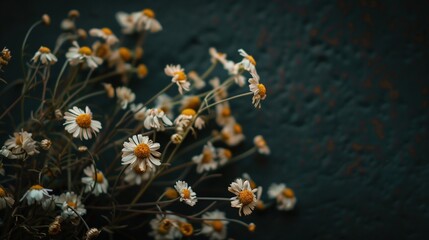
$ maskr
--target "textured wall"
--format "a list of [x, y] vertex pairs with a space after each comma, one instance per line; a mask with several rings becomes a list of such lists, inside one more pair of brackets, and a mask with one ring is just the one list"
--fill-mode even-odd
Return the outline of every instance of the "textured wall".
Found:
[[[249, 172], [258, 183], [266, 186], [273, 181], [285, 182], [295, 189], [298, 199], [297, 209], [290, 213], [279, 213], [273, 210], [245, 220], [257, 222], [258, 232], [245, 238], [253, 239], [426, 239], [429, 220], [429, 134], [429, 67], [428, 63], [429, 31], [428, 6], [416, 5], [402, 1], [279, 1], [184, 1], [73, 1], [10, 1], [2, 9], [0, 45], [6, 45], [16, 53], [29, 25], [43, 13], [50, 13], [56, 26], [70, 8], [80, 9], [82, 16], [79, 22], [84, 28], [110, 26], [119, 31], [113, 15], [117, 11], [136, 11], [146, 7], [153, 8], [165, 30], [148, 38], [145, 59], [151, 72], [147, 82], [139, 84], [158, 90], [169, 81], [163, 75], [162, 68], [168, 63], [180, 63], [187, 68], [202, 71], [209, 65], [207, 49], [212, 45], [238, 60], [236, 50], [242, 47], [255, 56], [258, 62], [258, 72], [268, 88], [268, 96], [261, 111], [255, 111], [248, 100], [236, 102], [233, 106], [248, 135], [263, 134], [272, 148], [272, 156], [261, 160], [248, 159], [236, 165], [228, 174], [231, 178], [243, 170]], [[46, 43], [52, 45], [55, 31], [39, 28], [36, 32], [35, 46]], [[19, 66], [18, 62], [11, 64], [6, 75], [12, 77]], [[237, 231], [233, 238], [243, 239]]]

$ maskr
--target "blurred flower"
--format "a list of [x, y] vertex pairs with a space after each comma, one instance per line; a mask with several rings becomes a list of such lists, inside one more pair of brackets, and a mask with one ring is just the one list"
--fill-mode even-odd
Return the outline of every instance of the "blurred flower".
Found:
[[180, 196], [180, 200], [181, 202], [183, 201], [190, 206], [194, 206], [197, 202], [197, 199], [196, 194], [188, 184], [184, 181], [177, 181], [174, 187], [176, 189]]
[[40, 146], [41, 146], [43, 150], [49, 150], [52, 144], [52, 142], [48, 139], [44, 139], [40, 142]]
[[[60, 205], [62, 210], [61, 217], [65, 219], [70, 218], [76, 218], [78, 217], [75, 212], [81, 216], [87, 213], [84, 205], [82, 204], [80, 196], [77, 195], [73, 192], [65, 192], [67, 193], [62, 193], [60, 196], [56, 197], [55, 202], [59, 205]], [[69, 209], [72, 208], [73, 210]]]
[[262, 135], [258, 135], [254, 137], [254, 143], [257, 148], [259, 153], [261, 154], [268, 155], [270, 154], [270, 149], [267, 144], [265, 140]]
[[39, 152], [36, 147], [36, 143], [37, 142], [32, 139], [32, 134], [25, 131], [21, 130], [21, 132], [15, 132], [13, 138], [12, 136], [7, 140], [6, 141], [4, 145], [14, 156], [14, 157], [11, 156], [9, 152], [5, 152], [2, 148], [2, 154], [5, 155], [9, 155], [5, 157], [7, 157], [12, 159], [15, 158], [24, 158], [26, 154], [31, 156], [39, 153]]
[[107, 83], [103, 83], [103, 85], [108, 97], [111, 98], [113, 98], [115, 95], [115, 90], [112, 85], [113, 84]]
[[225, 126], [224, 127], [221, 131], [222, 140], [228, 145], [231, 146], [235, 146], [242, 142], [245, 138], [244, 134], [243, 134], [241, 125], [235, 122], [236, 121], [231, 121]]
[[144, 125], [146, 129], [152, 129], [152, 128], [158, 131], [164, 131], [165, 127], [164, 125], [169, 126], [173, 125], [173, 124], [169, 118], [168, 120], [168, 118], [162, 110], [157, 108], [153, 108], [155, 109], [148, 109], [146, 113], [146, 117], [144, 121]]
[[85, 184], [85, 192], [90, 192], [92, 189], [92, 193], [96, 196], [97, 196], [102, 193], [107, 193], [108, 183], [107, 179], [105, 178], [103, 173], [97, 169], [92, 165], [90, 165], [84, 169], [84, 172], [87, 177], [82, 177], [81, 181]]
[[137, 14], [137, 18], [136, 22], [137, 26], [137, 31], [148, 30], [151, 32], [157, 32], [162, 30], [162, 26], [161, 25], [155, 17], [155, 13], [152, 9], [146, 8], [141, 11], [141, 15], [139, 17]]
[[219, 164], [222, 166], [226, 164], [232, 157], [232, 153], [229, 149], [223, 148], [217, 148], [216, 151], [217, 151], [217, 155], [219, 160]]
[[184, 69], [179, 65], [167, 65], [164, 70], [165, 74], [168, 76], [173, 77], [172, 80], [172, 82], [176, 83], [178, 86], [179, 93], [183, 95], [183, 90], [188, 91], [190, 90], [190, 84], [187, 80], [187, 77], [185, 73], [184, 74]]
[[204, 88], [206, 84], [204, 80], [197, 74], [198, 73], [194, 71], [190, 71], [188, 74], [189, 79], [191, 79], [194, 83], [195, 88], [199, 90], [200, 89]]
[[226, 217], [225, 218], [225, 213], [218, 210], [216, 210], [211, 212], [207, 212], [202, 215], [203, 220], [204, 220], [202, 227], [201, 233], [208, 237], [211, 240], [222, 240], [226, 239], [227, 233], [227, 227], [228, 221], [224, 220]]
[[211, 142], [208, 142], [203, 148], [203, 150], [201, 154], [193, 157], [192, 161], [197, 164], [197, 165], [196, 169], [197, 173], [201, 173], [205, 171], [208, 171], [217, 169], [218, 164], [215, 160], [216, 156], [216, 152]]
[[122, 108], [122, 109], [126, 109], [129, 103], [133, 102], [135, 99], [135, 94], [129, 88], [125, 87], [117, 87], [116, 90], [116, 95]]
[[146, 136], [139, 134], [133, 136], [129, 138], [129, 142], [124, 142], [122, 152], [122, 165], [126, 165], [131, 164], [130, 167], [135, 168], [133, 167], [138, 167], [142, 172], [146, 171], [148, 167], [153, 169], [161, 164], [160, 160], [158, 158], [160, 157], [161, 153], [157, 151], [160, 147], [160, 143], [155, 143]]
[[246, 53], [243, 49], [239, 49], [238, 51], [240, 54], [240, 55], [244, 57], [242, 61], [238, 63], [239, 65], [243, 66], [243, 68], [247, 71], [251, 72], [255, 71], [256, 63], [255, 59], [250, 55]]
[[40, 60], [42, 64], [46, 65], [50, 65], [54, 64], [58, 61], [55, 55], [51, 53], [51, 50], [47, 47], [41, 46], [37, 52], [35, 54], [31, 60], [35, 62], [36, 63]]
[[268, 190], [268, 194], [269, 198], [276, 199], [277, 203], [277, 209], [282, 210], [286, 211], [291, 210], [295, 207], [297, 200], [296, 198], [293, 190], [289, 188], [284, 184], [280, 184], [272, 183], [269, 188]]
[[113, 33], [110, 28], [105, 27], [100, 29], [94, 28], [89, 31], [89, 34], [94, 37], [99, 37], [105, 40], [107, 44], [112, 45], [118, 42], [119, 41], [117, 37]]
[[130, 109], [134, 114], [134, 119], [138, 121], [144, 121], [144, 120], [146, 116], [146, 107], [143, 107], [143, 104], [141, 103], [137, 104], [132, 104], [130, 105]]
[[165, 217], [164, 217], [159, 214], [157, 214], [155, 219], [150, 220], [150, 225], [153, 231], [148, 234], [152, 236], [153, 236], [155, 240], [166, 240], [181, 239], [182, 235], [180, 231], [179, 230], [179, 222], [186, 222], [186, 219], [182, 218], [179, 217], [175, 215], [169, 214]]
[[92, 132], [95, 136], [102, 127], [100, 122], [92, 119], [92, 113], [90, 109], [86, 105], [85, 111], [75, 106], [73, 108], [68, 110], [70, 112], [66, 112], [64, 118], [67, 121], [62, 125], [66, 125], [65, 130], [72, 134], [75, 138], [79, 137], [82, 141], [82, 135], [86, 141], [87, 140], [92, 138]]
[[76, 41], [73, 41], [73, 47], [70, 47], [68, 52], [66, 54], [67, 59], [70, 61], [70, 65], [76, 65], [80, 63], [86, 63], [89, 67], [93, 69], [97, 67], [103, 63], [103, 61], [101, 58], [94, 56], [93, 55], [92, 49], [86, 46], [80, 47]]
[[125, 175], [124, 180], [131, 185], [141, 185], [142, 182], [149, 180], [151, 176], [155, 173], [155, 169], [153, 168], [149, 168], [145, 171], [142, 171], [137, 164], [133, 167], [128, 167], [125, 171]]

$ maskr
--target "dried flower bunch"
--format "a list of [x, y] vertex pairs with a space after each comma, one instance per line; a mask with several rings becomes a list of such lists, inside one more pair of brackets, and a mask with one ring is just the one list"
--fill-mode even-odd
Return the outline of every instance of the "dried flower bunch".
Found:
[[[179, 64], [167, 64], [164, 69], [166, 85], [160, 91], [153, 93], [139, 91], [137, 95], [130, 87], [132, 80], [148, 78], [148, 69], [143, 62], [143, 44], [148, 35], [161, 31], [162, 27], [151, 8], [132, 13], [119, 12], [116, 16], [124, 35], [134, 40], [135, 46], [125, 45], [109, 27], [94, 28], [87, 31], [76, 26], [80, 13], [73, 9], [61, 23], [62, 32], [53, 47], [41, 45], [30, 60], [21, 52], [25, 63], [21, 95], [1, 114], [0, 119], [12, 119], [16, 130], [11, 131], [1, 150], [0, 216], [2, 220], [2, 237], [7, 239], [25, 236], [37, 238], [66, 237], [93, 239], [102, 234], [111, 234], [131, 228], [151, 228], [149, 235], [157, 239], [179, 239], [196, 235], [205, 235], [209, 239], [226, 239], [228, 235], [227, 227], [236, 222], [254, 232], [256, 225], [237, 219], [252, 212], [267, 208], [271, 203], [261, 201], [262, 189], [247, 174], [232, 180], [229, 186], [219, 186], [225, 190], [218, 197], [204, 196], [198, 193], [205, 180], [221, 176], [220, 169], [253, 154], [270, 155], [270, 149], [262, 136], [255, 136], [253, 147], [239, 154], [232, 148], [244, 142], [245, 136], [242, 127], [233, 115], [230, 100], [249, 96], [249, 103], [258, 109], [268, 93], [257, 72], [255, 58], [242, 49], [238, 49], [239, 62], [234, 62], [214, 48], [209, 49], [211, 65], [202, 75], [192, 70], [188, 72]], [[268, 197], [275, 200], [279, 210], [291, 210], [296, 204], [295, 192], [282, 183], [269, 186]], [[227, 218], [226, 213], [218, 210], [224, 200], [239, 211], [235, 218]], [[32, 29], [41, 24], [50, 25], [51, 21], [47, 14], [29, 29], [22, 48], [24, 52]], [[12, 60], [10, 51], [5, 47], [0, 54], [0, 71]], [[222, 65], [228, 77], [224, 80], [212, 75], [216, 65]], [[38, 99], [36, 108], [26, 109], [28, 99]], [[209, 135], [203, 130], [211, 121], [217, 124]], [[162, 176], [175, 174], [174, 182], [164, 183]], [[229, 88], [243, 90], [241, 94], [229, 96]], [[150, 97], [144, 102], [138, 103], [139, 93]], [[182, 156], [193, 150], [196, 154], [188, 160]], [[170, 89], [175, 91], [174, 97], [166, 95]]]

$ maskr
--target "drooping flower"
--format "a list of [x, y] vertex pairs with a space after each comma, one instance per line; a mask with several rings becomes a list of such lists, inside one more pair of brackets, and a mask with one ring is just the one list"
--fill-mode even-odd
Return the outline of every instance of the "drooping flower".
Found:
[[126, 109], [129, 103], [132, 103], [135, 99], [135, 94], [129, 88], [125, 87], [117, 87], [116, 90], [116, 95], [120, 104], [122, 108], [122, 109]]
[[137, 31], [147, 30], [153, 33], [157, 32], [162, 30], [162, 27], [158, 20], [155, 17], [155, 13], [152, 9], [146, 8], [141, 11], [140, 16], [138, 16], [136, 22], [137, 26]]
[[293, 209], [295, 207], [297, 200], [294, 191], [290, 188], [288, 188], [284, 183], [280, 184], [272, 183], [269, 188], [268, 190], [268, 194], [269, 198], [276, 199], [277, 204], [277, 208], [280, 210], [288, 211]]
[[141, 185], [142, 182], [149, 180], [151, 176], [155, 173], [155, 169], [153, 168], [148, 168], [146, 171], [142, 171], [137, 164], [133, 167], [128, 167], [125, 171], [125, 175], [124, 180], [131, 185]]
[[179, 223], [186, 223], [186, 219], [179, 217], [175, 215], [169, 214], [164, 217], [162, 215], [158, 214], [157, 214], [155, 219], [150, 220], [150, 225], [153, 231], [149, 233], [149, 235], [154, 237], [155, 240], [169, 240], [180, 239], [182, 238], [182, 234], [180, 230], [179, 229]]
[[193, 81], [195, 88], [199, 90], [205, 87], [206, 84], [204, 80], [194, 71], [190, 71], [188, 74], [189, 79]]
[[139, 134], [130, 137], [128, 142], [124, 142], [122, 152], [122, 165], [132, 164], [130, 166], [131, 168], [138, 167], [138, 169], [144, 172], [149, 168], [155, 169], [155, 166], [158, 166], [162, 163], [159, 159], [161, 153], [157, 151], [160, 147], [160, 143], [155, 143], [146, 136]]
[[235, 146], [241, 143], [245, 138], [245, 137], [243, 133], [241, 125], [235, 122], [235, 120], [234, 120], [225, 125], [221, 131], [221, 135], [222, 139], [227, 145], [231, 146]]
[[216, 150], [219, 161], [220, 166], [222, 166], [229, 162], [229, 161], [232, 157], [232, 153], [229, 149], [225, 148], [217, 148]]
[[107, 193], [108, 183], [107, 179], [105, 178], [103, 173], [97, 169], [95, 169], [93, 165], [86, 167], [84, 170], [86, 177], [82, 177], [81, 181], [85, 184], [85, 192], [91, 192], [96, 196], [100, 195], [102, 193]]
[[86, 105], [85, 111], [75, 106], [71, 109], [70, 109], [65, 113], [64, 118], [67, 121], [62, 125], [66, 125], [65, 130], [72, 134], [75, 138], [79, 137], [82, 141], [82, 135], [85, 140], [92, 139], [92, 134], [96, 135], [102, 127], [100, 122], [92, 119], [92, 113], [90, 109]]
[[146, 113], [146, 117], [144, 121], [144, 127], [147, 129], [154, 129], [158, 131], [163, 131], [165, 130], [165, 126], [169, 126], [173, 125], [173, 124], [169, 118], [168, 120], [168, 118], [162, 110], [157, 108], [152, 108], [154, 109], [148, 109]]
[[23, 196], [20, 200], [21, 201], [23, 201], [25, 199], [27, 200], [27, 204], [29, 205], [38, 204], [42, 204], [46, 201], [51, 199], [51, 197], [49, 194], [50, 191], [52, 191], [51, 189], [47, 189], [42, 186], [38, 184], [31, 186], [30, 188]]
[[243, 183], [243, 180], [239, 178], [230, 184], [230, 187], [228, 187], [228, 191], [229, 191], [237, 196], [231, 198], [231, 207], [238, 208], [239, 208], [239, 214], [241, 217], [241, 214], [247, 215], [251, 214], [257, 203], [257, 199], [255, 193], [259, 190], [257, 189], [251, 189], [249, 181], [245, 180]]
[[256, 66], [256, 62], [254, 58], [250, 55], [246, 53], [243, 49], [239, 49], [238, 52], [239, 52], [242, 57], [243, 55], [243, 60], [239, 63], [238, 64], [242, 66], [245, 70], [250, 72], [254, 71]]
[[93, 69], [96, 68], [103, 63], [103, 59], [93, 55], [93, 53], [92, 49], [86, 46], [80, 47], [78, 43], [75, 41], [72, 42], [73, 46], [69, 48], [69, 50], [66, 54], [66, 56], [71, 65], [77, 65], [80, 63], [85, 63], [89, 66], [88, 67]]
[[181, 202], [183, 201], [190, 206], [194, 206], [196, 204], [197, 200], [196, 193], [192, 190], [191, 186], [189, 186], [187, 185], [189, 184], [184, 181], [177, 181], [174, 187], [176, 189], [180, 196], [180, 200]]
[[216, 210], [211, 212], [207, 212], [202, 215], [202, 217], [204, 220], [202, 227], [201, 233], [208, 237], [211, 240], [222, 240], [226, 239], [227, 233], [227, 227], [228, 221], [225, 220], [225, 213], [218, 210]]
[[167, 65], [164, 70], [165, 74], [168, 76], [173, 77], [172, 80], [172, 82], [176, 83], [180, 94], [183, 95], [183, 91], [189, 91], [190, 89], [190, 84], [188, 80], [187, 82], [187, 77], [185, 73], [183, 67], [182, 69], [180, 65]]
[[173, 106], [172, 102], [172, 98], [166, 94], [160, 94], [155, 101], [155, 108], [159, 108], [160, 109], [171, 119], [173, 118], [173, 112], [172, 110]]
[[0, 186], [0, 210], [5, 208], [8, 207], [12, 207], [15, 201], [11, 194], [7, 192], [4, 188]]
[[270, 149], [262, 135], [258, 135], [254, 137], [254, 143], [257, 148], [259, 153], [261, 154], [268, 155], [270, 154]]
[[36, 147], [36, 143], [37, 142], [32, 139], [32, 134], [25, 131], [21, 130], [21, 132], [15, 132], [13, 138], [12, 136], [7, 140], [6, 141], [4, 145], [11, 152], [7, 153], [8, 152], [2, 153], [8, 155], [7, 157], [12, 159], [17, 158], [24, 158], [26, 154], [27, 155], [31, 156], [39, 153], [39, 152]]
[[65, 219], [70, 218], [74, 218], [78, 217], [76, 213], [81, 216], [87, 213], [84, 205], [81, 201], [81, 197], [77, 195], [73, 192], [66, 192], [55, 198], [55, 200], [56, 204], [60, 206], [62, 210], [61, 217]]
[[252, 104], [257, 108], [261, 108], [261, 104], [260, 102], [266, 98], [266, 90], [265, 85], [264, 85], [258, 81], [260, 80], [258, 73], [257, 75], [256, 71], [251, 71], [253, 72], [250, 72], [252, 76], [253, 77], [248, 80], [249, 84], [249, 88], [251, 92], [253, 92]]
[[214, 160], [218, 157], [216, 155], [216, 151], [211, 142], [208, 142], [203, 148], [203, 150], [201, 154], [193, 157], [192, 161], [197, 164], [197, 173], [201, 173], [205, 171], [215, 170], [218, 166], [218, 162]]
[[112, 45], [118, 42], [119, 40], [111, 30], [111, 29], [106, 27], [100, 29], [94, 28], [89, 31], [89, 34], [94, 37], [99, 37], [105, 40], [107, 44]]
[[50, 65], [54, 64], [58, 61], [55, 55], [51, 53], [51, 50], [47, 47], [41, 46], [37, 52], [35, 54], [31, 60], [35, 62], [36, 63], [40, 60], [42, 64], [46, 65]]
[[131, 34], [135, 32], [136, 30], [136, 20], [133, 14], [129, 14], [124, 12], [119, 12], [117, 13], [116, 14], [116, 18], [119, 24], [121, 25], [122, 29], [122, 33], [127, 34]]

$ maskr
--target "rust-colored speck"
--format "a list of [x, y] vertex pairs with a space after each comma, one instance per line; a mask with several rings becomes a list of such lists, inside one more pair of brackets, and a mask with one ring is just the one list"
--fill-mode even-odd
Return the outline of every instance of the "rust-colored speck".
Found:
[[383, 125], [381, 121], [377, 119], [373, 119], [372, 121], [373, 127], [374, 125], [375, 132], [377, 136], [379, 139], [383, 139], [384, 137], [384, 129]]
[[333, 152], [335, 149], [335, 144], [333, 140], [334, 139], [329, 139], [327, 143], [327, 149], [329, 152]]
[[319, 95], [322, 93], [322, 90], [320, 86], [316, 86], [315, 88], [314, 86], [313, 92], [314, 94]]

